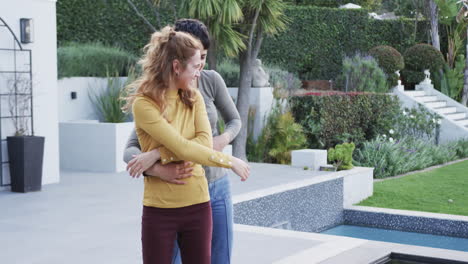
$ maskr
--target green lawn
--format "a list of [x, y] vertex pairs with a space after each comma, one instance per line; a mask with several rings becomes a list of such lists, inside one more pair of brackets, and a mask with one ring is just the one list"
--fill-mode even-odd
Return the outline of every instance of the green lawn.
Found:
[[[409, 210], [451, 214], [462, 215], [468, 216], [468, 161], [464, 161], [458, 163], [442, 167], [428, 172], [424, 172], [406, 176], [401, 178], [391, 179], [374, 183], [374, 192], [373, 196], [357, 205]], [[449, 202], [450, 198], [454, 202]]]

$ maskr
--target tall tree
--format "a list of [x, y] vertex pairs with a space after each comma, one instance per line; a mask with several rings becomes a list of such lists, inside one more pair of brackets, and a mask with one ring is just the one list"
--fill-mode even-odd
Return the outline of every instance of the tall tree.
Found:
[[430, 22], [431, 26], [431, 36], [432, 44], [436, 49], [440, 51], [440, 43], [438, 25], [438, 9], [437, 5], [434, 0], [427, 0], [429, 9]]
[[[462, 52], [463, 44], [466, 37], [468, 21], [466, 17], [467, 13], [468, 0], [434, 0], [439, 8], [439, 22], [446, 26], [448, 34], [448, 46], [447, 61], [450, 67], [453, 68], [455, 59], [458, 54]], [[468, 97], [468, 55], [465, 59], [464, 86], [461, 92], [462, 104], [466, 105]], [[465, 47], [468, 54], [468, 47]]]
[[[463, 87], [461, 103], [466, 106], [468, 106], [468, 44], [467, 42], [466, 49], [466, 58], [464, 76], [464, 87]], [[465, 24], [466, 33], [468, 36], [468, 26], [466, 26], [467, 22], [468, 12], [468, 0], [460, 0], [461, 6], [456, 18], [457, 22]]]
[[253, 63], [257, 58], [265, 35], [273, 35], [283, 31], [286, 27], [288, 20], [284, 14], [285, 4], [282, 0], [241, 0], [244, 17], [242, 23], [238, 24], [236, 28], [240, 34], [247, 36], [244, 40], [246, 48], [239, 53], [240, 73], [239, 89], [237, 99], [237, 106], [242, 122], [242, 127], [240, 132], [234, 141], [233, 146], [233, 155], [246, 161], [246, 152], [247, 130], [249, 106], [249, 96], [252, 83], [252, 67]]
[[210, 47], [207, 58], [209, 69], [216, 69], [217, 61], [216, 57], [218, 48], [220, 48], [229, 56], [237, 56], [240, 50], [245, 48], [245, 45], [242, 39], [243, 35], [233, 29], [233, 24], [237, 23], [242, 20], [243, 14], [240, 5], [240, 1], [236, 0], [185, 0], [182, 4], [182, 10], [185, 10], [187, 17], [199, 19], [204, 22], [207, 26], [211, 36]]

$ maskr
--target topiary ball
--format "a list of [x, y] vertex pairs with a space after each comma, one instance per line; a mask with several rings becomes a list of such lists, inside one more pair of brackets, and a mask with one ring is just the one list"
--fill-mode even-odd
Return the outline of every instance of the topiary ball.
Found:
[[373, 48], [369, 51], [369, 55], [370, 55], [376, 59], [379, 65], [384, 71], [386, 73], [388, 82], [391, 86], [395, 86], [398, 80], [398, 76], [395, 72], [403, 69], [405, 65], [403, 56], [397, 50], [390, 46], [380, 45], [382, 46], [377, 46]]
[[404, 59], [400, 52], [393, 48], [394, 47], [388, 46], [383, 45], [381, 46], [377, 46], [369, 50], [369, 54], [376, 59], [379, 65], [384, 71], [384, 72], [388, 74], [390, 73], [394, 73], [399, 70], [403, 69], [405, 65], [404, 63]]
[[443, 57], [442, 53], [435, 48], [431, 45], [427, 44], [416, 44], [405, 51], [404, 55], [407, 69], [417, 71], [424, 71], [425, 69], [429, 69], [432, 71], [437, 71], [442, 68], [445, 63], [444, 57]]
[[[437, 72], [445, 66], [445, 61], [442, 53], [432, 46], [428, 44], [417, 44], [407, 49], [404, 53], [405, 63], [405, 72], [421, 72], [421, 74], [416, 74], [421, 77], [412, 76], [409, 78], [411, 83], [418, 83], [424, 79], [424, 74], [422, 74], [424, 70], [429, 69], [432, 73]], [[410, 77], [409, 75], [404, 77]]]

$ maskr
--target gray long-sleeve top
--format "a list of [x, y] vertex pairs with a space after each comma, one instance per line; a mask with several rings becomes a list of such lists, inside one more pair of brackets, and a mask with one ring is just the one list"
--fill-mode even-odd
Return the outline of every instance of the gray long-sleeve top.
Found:
[[[229, 94], [225, 83], [221, 76], [216, 71], [210, 70], [203, 70], [198, 81], [198, 86], [204, 100], [206, 107], [206, 109], [212, 130], [213, 137], [218, 136], [219, 132], [217, 128], [218, 114], [218, 110], [225, 122], [225, 130], [224, 132], [229, 134], [232, 141], [237, 135], [241, 128], [241, 119], [236, 107]], [[125, 151], [124, 152], [124, 160], [127, 164], [132, 159], [132, 155], [136, 155], [141, 153], [141, 150], [135, 130], [133, 130], [127, 142]], [[226, 174], [226, 169], [217, 167], [208, 167], [204, 166], [206, 179], [207, 178], [208, 182], [212, 182], [222, 177]]]

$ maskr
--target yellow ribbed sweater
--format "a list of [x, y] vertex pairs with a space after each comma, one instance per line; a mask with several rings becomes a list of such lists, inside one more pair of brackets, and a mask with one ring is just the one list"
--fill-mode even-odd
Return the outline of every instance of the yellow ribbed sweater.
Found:
[[212, 150], [212, 142], [211, 127], [208, 119], [203, 98], [197, 89], [196, 94], [196, 99], [192, 109], [188, 107], [180, 100], [177, 90], [169, 90], [166, 94], [166, 110], [165, 117], [163, 117], [156, 103], [150, 98], [146, 96], [138, 96], [135, 100], [132, 107], [137, 134], [143, 153], [157, 148], [161, 151], [161, 163], [165, 164], [182, 160], [194, 162], [193, 176], [183, 180], [187, 183], [183, 185], [171, 184], [161, 180], [157, 177], [144, 177], [144, 196], [143, 205], [161, 208], [177, 208], [201, 203], [209, 201], [209, 193], [204, 171], [201, 165], [219, 167], [232, 168], [231, 156]]

